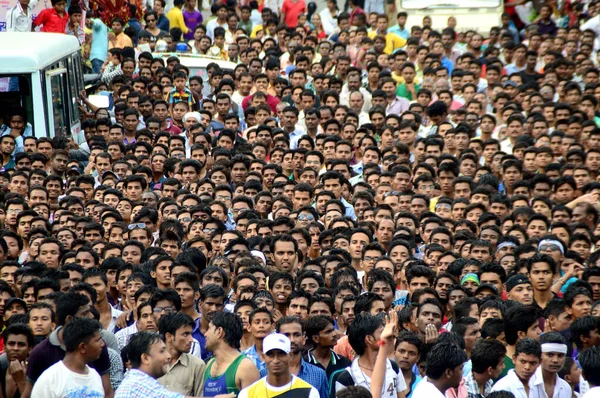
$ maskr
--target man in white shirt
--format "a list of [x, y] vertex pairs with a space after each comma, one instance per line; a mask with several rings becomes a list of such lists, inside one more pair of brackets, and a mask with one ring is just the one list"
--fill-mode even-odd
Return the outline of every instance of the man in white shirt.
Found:
[[63, 338], [66, 350], [65, 358], [45, 370], [36, 382], [31, 393], [31, 397], [50, 398], [59, 398], [68, 396], [87, 397], [104, 397], [104, 391], [101, 377], [97, 371], [86, 364], [98, 360], [105, 344], [100, 333], [102, 326], [98, 321], [86, 318], [75, 318], [64, 327]]
[[38, 2], [38, 0], [19, 0], [16, 5], [8, 10], [6, 16], [6, 32], [32, 32], [32, 13]]
[[536, 393], [538, 397], [547, 398], [572, 398], [572, 389], [566, 381], [558, 377], [558, 373], [562, 368], [564, 364], [567, 351], [567, 346], [563, 337], [558, 332], [549, 332], [540, 336], [541, 352], [541, 364], [536, 371], [530, 382], [532, 390], [530, 395], [534, 396]]
[[516, 368], [510, 370], [505, 377], [497, 381], [492, 390], [493, 391], [499, 391], [503, 390], [512, 392], [515, 398], [540, 398], [537, 394], [533, 395], [535, 390], [531, 388], [530, 381], [540, 363], [541, 353], [541, 347], [538, 341], [528, 338], [523, 338], [517, 343], [513, 359]]
[[427, 364], [426, 377], [420, 382], [416, 386], [412, 395], [413, 398], [440, 398], [445, 397], [446, 390], [453, 388], [457, 388], [460, 384], [462, 379], [464, 363], [467, 361], [466, 353], [458, 347], [449, 343], [437, 343], [430, 351], [427, 357]]

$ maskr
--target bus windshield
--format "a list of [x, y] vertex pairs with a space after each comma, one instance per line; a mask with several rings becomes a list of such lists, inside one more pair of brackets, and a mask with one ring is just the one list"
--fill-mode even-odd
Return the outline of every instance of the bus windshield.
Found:
[[401, 0], [401, 8], [406, 9], [419, 10], [432, 9], [452, 9], [475, 8], [495, 8], [501, 6], [501, 0]]

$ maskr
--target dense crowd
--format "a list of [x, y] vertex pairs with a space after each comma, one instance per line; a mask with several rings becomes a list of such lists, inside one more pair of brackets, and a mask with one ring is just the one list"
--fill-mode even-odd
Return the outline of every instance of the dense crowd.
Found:
[[[8, 30], [56, 32], [78, 36], [88, 69], [99, 74], [97, 83], [81, 95], [82, 137], [35, 137], [26, 110], [17, 106], [1, 109], [0, 236], [0, 391], [3, 397], [197, 397], [380, 398], [595, 398], [600, 396], [600, 254], [600, 108], [600, 1], [508, 2], [499, 24], [487, 32], [461, 31], [460, 20], [450, 17], [446, 26], [432, 26], [429, 16], [418, 26], [406, 26], [407, 15], [385, 2], [350, 0], [343, 12], [330, 0], [322, 10], [303, 0], [228, 1], [211, 5], [211, 18], [204, 22], [195, 0], [153, 1], [140, 22], [136, 5], [128, 5], [129, 21], [117, 16], [106, 23], [106, 11], [87, 4], [52, 0], [52, 7], [33, 17], [31, 0], [21, 0], [7, 13]], [[204, 76], [193, 74], [182, 60], [190, 53], [214, 57]], [[99, 107], [90, 94], [107, 97], [108, 107]]]

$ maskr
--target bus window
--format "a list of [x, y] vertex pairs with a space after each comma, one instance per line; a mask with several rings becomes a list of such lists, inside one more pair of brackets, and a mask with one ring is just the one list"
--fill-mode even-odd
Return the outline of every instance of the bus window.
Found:
[[67, 68], [69, 82], [70, 94], [70, 111], [69, 113], [71, 116], [69, 123], [67, 127], [67, 131], [70, 131], [71, 126], [78, 122], [79, 122], [80, 115], [77, 100], [79, 97], [80, 87], [80, 83], [77, 77], [78, 75], [81, 62], [78, 58], [72, 57], [69, 61], [69, 68]]
[[[24, 108], [27, 113], [27, 120], [30, 125], [33, 125], [33, 104], [31, 75], [17, 74], [11, 75], [0, 75], [0, 119], [4, 119], [6, 116], [4, 113], [16, 105]], [[36, 134], [34, 130], [32, 134]]]
[[69, 128], [70, 124], [68, 116], [68, 103], [66, 100], [65, 96], [67, 92], [66, 85], [66, 76], [63, 71], [56, 73], [51, 73], [47, 75], [48, 85], [48, 128], [49, 132], [54, 132], [54, 135], [65, 135]]

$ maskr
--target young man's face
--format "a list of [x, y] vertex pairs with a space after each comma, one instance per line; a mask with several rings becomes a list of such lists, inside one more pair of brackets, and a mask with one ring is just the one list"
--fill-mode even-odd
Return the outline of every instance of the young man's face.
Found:
[[[120, 34], [122, 31], [123, 27], [121, 23], [116, 21], [112, 23], [112, 29], [115, 34]], [[65, 4], [64, 2], [65, 6], [66, 6], [66, 1]]]
[[12, 334], [7, 337], [5, 342], [5, 346], [8, 362], [16, 360], [19, 361], [24, 361], [27, 357], [32, 347], [30, 347], [28, 343], [27, 336], [22, 334]]
[[520, 380], [528, 380], [532, 377], [536, 370], [540, 362], [540, 358], [534, 355], [520, 353], [513, 358], [515, 367], [515, 371]]

